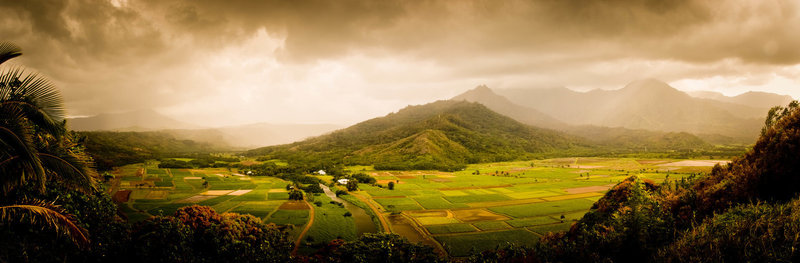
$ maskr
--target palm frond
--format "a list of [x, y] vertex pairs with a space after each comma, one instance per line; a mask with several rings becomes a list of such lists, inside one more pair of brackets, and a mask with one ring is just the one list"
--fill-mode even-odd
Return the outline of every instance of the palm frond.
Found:
[[0, 157], [4, 158], [0, 162], [0, 169], [3, 173], [0, 177], [0, 185], [4, 193], [10, 191], [12, 188], [30, 181], [34, 181], [37, 185], [39, 189], [44, 190], [44, 184], [46, 179], [46, 175], [43, 167], [33, 140], [33, 129], [25, 122], [24, 114], [17, 110], [11, 110], [9, 111], [0, 111], [0, 145], [4, 146], [0, 150]]
[[22, 49], [12, 43], [6, 42], [0, 42], [0, 65], [8, 60], [9, 60], [18, 56], [22, 55], [21, 50]]
[[5, 223], [27, 223], [33, 225], [37, 225], [55, 230], [57, 233], [69, 236], [74, 243], [81, 247], [88, 247], [89, 241], [86, 230], [78, 225], [74, 217], [59, 206], [50, 201], [50, 203], [40, 200], [23, 200], [22, 203], [4, 206], [0, 206], [0, 220]]
[[64, 133], [65, 129], [62, 123], [65, 117], [63, 106], [63, 101], [59, 92], [49, 81], [35, 73], [29, 74], [25, 73], [21, 68], [14, 68], [0, 73], [0, 83], [7, 83], [4, 85], [0, 85], [0, 103], [2, 103], [3, 110], [8, 107], [16, 107], [23, 111], [28, 119], [34, 124], [57, 137]]
[[42, 162], [42, 164], [47, 170], [52, 171], [55, 175], [73, 188], [86, 192], [96, 190], [96, 182], [95, 180], [96, 172], [85, 164], [73, 156], [66, 154], [62, 156], [58, 156], [51, 154], [41, 152], [37, 154]]

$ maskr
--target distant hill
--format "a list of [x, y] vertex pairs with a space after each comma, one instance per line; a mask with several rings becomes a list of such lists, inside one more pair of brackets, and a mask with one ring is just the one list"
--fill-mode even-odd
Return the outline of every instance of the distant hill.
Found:
[[533, 154], [586, 148], [589, 144], [582, 139], [551, 130], [532, 127], [492, 111], [480, 104], [462, 101], [438, 101], [430, 104], [407, 107], [395, 113], [369, 120], [329, 134], [286, 145], [261, 148], [249, 151], [249, 155], [267, 155], [275, 158], [290, 159], [322, 159], [335, 162], [339, 161], [349, 164], [373, 164], [379, 169], [429, 169], [452, 170], [462, 168], [468, 163], [503, 161], [530, 158]]
[[534, 126], [562, 131], [574, 135], [582, 137], [611, 149], [628, 149], [644, 151], [649, 150], [678, 150], [710, 148], [710, 145], [698, 137], [688, 133], [682, 133], [651, 131], [639, 129], [637, 130], [617, 127], [613, 128], [590, 125], [569, 125], [531, 108], [517, 105], [508, 99], [493, 92], [493, 90], [485, 86], [479, 86], [451, 99], [453, 100], [463, 100], [481, 103], [493, 111], [510, 117], [522, 123]]
[[[769, 109], [775, 106], [785, 106], [794, 99], [791, 96], [765, 92], [750, 91], [736, 96], [730, 97], [718, 92], [706, 91], [696, 91], [692, 92], [686, 92], [693, 97], [700, 98], [711, 99], [719, 101], [733, 103], [763, 109]], [[764, 113], [765, 117], [766, 113]]]
[[143, 110], [122, 113], [100, 114], [95, 116], [69, 119], [68, 124], [71, 129], [77, 131], [116, 131], [121, 132], [140, 131], [161, 131], [170, 134], [179, 139], [187, 139], [219, 146], [230, 146], [242, 148], [250, 148], [290, 143], [310, 137], [324, 134], [340, 128], [341, 126], [326, 124], [277, 124], [261, 123], [213, 128], [204, 128], [200, 126], [188, 124], [171, 118], [152, 110]]
[[68, 122], [69, 129], [77, 131], [150, 131], [168, 129], [196, 129], [202, 127], [185, 123], [163, 115], [153, 110], [140, 110], [121, 113], [105, 113], [89, 117], [70, 118]]
[[519, 105], [532, 108], [566, 123], [574, 125], [590, 125], [671, 132], [687, 132], [695, 134], [717, 134], [748, 141], [755, 139], [758, 134], [766, 112], [761, 109], [738, 104], [708, 99], [694, 98], [658, 80], [648, 79], [633, 82], [618, 90], [594, 90], [587, 92], [578, 92], [563, 88], [539, 89], [517, 89], [497, 90], [496, 92]]
[[81, 142], [86, 148], [87, 153], [94, 159], [99, 169], [104, 170], [110, 169], [111, 167], [142, 162], [149, 159], [155, 159], [167, 157], [174, 157], [181, 154], [189, 154], [222, 152], [234, 150], [231, 147], [223, 145], [216, 145], [184, 139], [179, 139], [172, 135], [164, 132], [123, 132], [101, 131], [93, 131], [91, 132], [75, 132], [82, 138]]
[[253, 124], [217, 128], [201, 129], [162, 130], [163, 132], [171, 134], [176, 137], [214, 144], [221, 144], [228, 145], [239, 148], [252, 148], [290, 143], [302, 140], [314, 136], [326, 134], [342, 127], [341, 126], [328, 124], [281, 124], [257, 123]]

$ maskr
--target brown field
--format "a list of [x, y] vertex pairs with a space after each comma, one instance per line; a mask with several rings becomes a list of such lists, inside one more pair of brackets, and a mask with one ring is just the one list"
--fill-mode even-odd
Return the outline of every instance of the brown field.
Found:
[[287, 201], [280, 206], [279, 209], [286, 210], [308, 210], [310, 209], [306, 203], [307, 202], [299, 201]]
[[571, 165], [568, 167], [572, 168], [587, 169], [592, 169], [601, 168], [605, 166], [601, 166], [583, 165]]
[[452, 212], [456, 218], [460, 220], [465, 222], [484, 221], [504, 220], [508, 220], [509, 218], [505, 216], [492, 213], [486, 210], [482, 209], [468, 209], [464, 210], [453, 210]]
[[121, 203], [128, 202], [130, 195], [132, 191], [130, 190], [120, 190], [116, 192], [112, 198], [113, 201], [117, 203]]
[[227, 194], [228, 195], [239, 196], [250, 192], [253, 190], [238, 190]]
[[440, 178], [437, 178], [433, 179], [429, 179], [430, 181], [437, 182], [452, 182], [452, 180], [448, 179]]
[[668, 162], [665, 160], [637, 160], [635, 161], [642, 165], [653, 164], [663, 163]]

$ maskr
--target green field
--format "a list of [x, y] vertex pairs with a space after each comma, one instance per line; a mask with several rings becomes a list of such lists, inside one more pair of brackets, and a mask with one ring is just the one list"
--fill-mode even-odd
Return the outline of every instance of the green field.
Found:
[[[510, 244], [532, 245], [546, 232], [566, 230], [576, 221], [612, 186], [631, 175], [659, 182], [667, 178], [673, 180], [710, 171], [710, 166], [672, 166], [673, 160], [618, 158], [563, 158], [555, 159], [479, 164], [471, 165], [462, 171], [452, 172], [428, 171], [378, 171], [368, 166], [347, 167], [352, 172], [364, 172], [375, 178], [382, 187], [360, 184], [356, 195], [367, 200], [371, 207], [351, 194], [345, 198], [370, 212], [376, 225], [380, 225], [379, 217], [400, 216], [407, 220], [389, 221], [390, 229], [406, 229], [396, 233], [412, 239], [422, 237], [437, 242], [452, 256], [466, 255], [470, 251], [480, 251]], [[215, 168], [201, 169], [159, 169], [138, 164], [126, 166], [115, 171], [119, 190], [131, 190], [130, 198], [122, 210], [131, 221], [143, 220], [152, 215], [170, 214], [182, 206], [197, 204], [210, 206], [221, 212], [248, 213], [271, 223], [294, 226], [293, 234], [297, 236], [310, 220], [310, 211], [282, 206], [287, 202], [288, 194], [285, 188], [290, 182], [271, 177], [238, 176], [236, 171]], [[334, 203], [325, 195], [316, 195], [308, 202], [321, 201], [321, 206], [315, 206], [314, 221], [303, 238], [305, 242], [317, 244], [337, 238], [352, 240], [356, 238], [356, 228], [353, 218], [344, 215], [347, 210]], [[396, 183], [393, 191], [385, 187], [388, 182]], [[330, 181], [332, 176], [319, 176], [320, 179]]]
[[479, 164], [471, 165], [462, 171], [452, 172], [428, 171], [378, 171], [366, 166], [350, 167], [351, 171], [368, 173], [384, 185], [390, 181], [395, 183], [395, 190], [365, 185], [360, 186], [361, 193], [371, 198], [383, 216], [399, 213], [412, 220], [419, 235], [433, 237], [453, 256], [465, 255], [474, 246], [479, 251], [513, 243], [529, 245], [545, 232], [567, 230], [572, 223], [580, 219], [599, 198], [612, 186], [631, 175], [635, 175], [658, 182], [668, 177], [672, 180], [710, 171], [710, 166], [695, 166], [683, 167], [670, 165], [674, 160], [618, 158], [563, 158], [557, 159]]
[[[268, 222], [284, 225], [304, 225], [308, 220], [309, 210], [279, 210], [280, 206], [287, 201], [288, 195], [284, 189], [290, 183], [277, 178], [267, 177], [247, 177], [232, 175], [237, 172], [214, 168], [202, 169], [158, 169], [153, 166], [147, 167], [143, 164], [136, 164], [122, 167], [114, 172], [119, 179], [119, 190], [131, 190], [130, 198], [126, 204], [122, 205], [123, 211], [130, 221], [138, 221], [146, 219], [154, 215], [166, 215], [174, 213], [178, 208], [195, 204], [213, 207], [219, 213], [230, 212], [251, 214]], [[137, 177], [135, 172], [144, 167], [146, 172], [143, 177]]]

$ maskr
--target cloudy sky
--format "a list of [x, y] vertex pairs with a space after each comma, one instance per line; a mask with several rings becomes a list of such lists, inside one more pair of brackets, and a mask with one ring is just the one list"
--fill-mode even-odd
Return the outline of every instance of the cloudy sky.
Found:
[[658, 78], [682, 90], [712, 90], [734, 95], [750, 90], [774, 92], [800, 98], [800, 21], [800, 1], [772, 1], [727, 0], [719, 1], [663, 0], [418, 1], [326, 0], [310, 1], [230, 1], [99, 0], [31, 1], [0, 0], [0, 37], [22, 47], [25, 55], [6, 64], [20, 65], [49, 77], [63, 92], [70, 116], [80, 116], [151, 108], [173, 117], [205, 126], [261, 122], [349, 124], [388, 113], [410, 104], [418, 104], [451, 97], [483, 83], [492, 88], [534, 88], [562, 86], [578, 90], [619, 88], [638, 78]]

